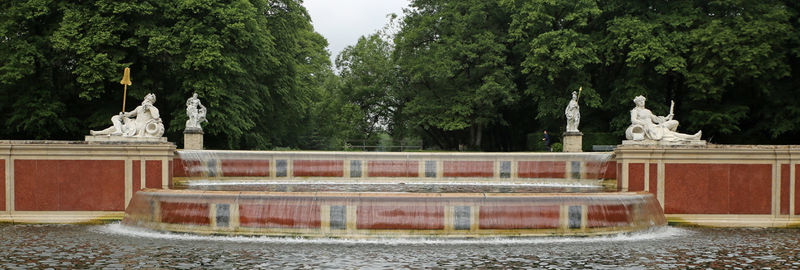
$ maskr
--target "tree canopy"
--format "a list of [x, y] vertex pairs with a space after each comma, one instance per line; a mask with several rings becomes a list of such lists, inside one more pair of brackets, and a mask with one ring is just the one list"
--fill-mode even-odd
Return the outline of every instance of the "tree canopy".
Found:
[[0, 131], [1, 137], [21, 139], [76, 139], [87, 133], [87, 129], [110, 125], [109, 118], [119, 112], [123, 96], [118, 80], [124, 67], [131, 66], [133, 84], [130, 88], [128, 102], [130, 108], [148, 92], [156, 93], [162, 116], [167, 122], [167, 134], [171, 141], [179, 141], [186, 117], [183, 111], [184, 100], [195, 91], [209, 109], [206, 140], [210, 147], [229, 148], [267, 149], [277, 146], [299, 146], [301, 135], [311, 132], [307, 121], [322, 84], [318, 78], [331, 72], [326, 40], [312, 29], [308, 13], [298, 0], [167, 1], [119, 1], [97, 0], [76, 2], [54, 1], [4, 1], [0, 21], [0, 112], [7, 128]]
[[544, 129], [556, 138], [564, 129], [564, 110], [572, 92], [582, 88], [579, 102], [582, 112], [581, 132], [604, 135], [584, 144], [618, 144], [627, 128], [633, 96], [646, 95], [647, 105], [655, 114], [666, 115], [672, 99], [681, 132], [703, 131], [703, 138], [715, 143], [760, 144], [797, 144], [800, 132], [800, 98], [795, 91], [800, 82], [800, 2], [783, 0], [646, 1], [602, 0], [553, 1], [549, 0], [412, 0], [393, 32], [386, 29], [364, 36], [336, 57], [336, 74], [330, 62], [325, 38], [315, 32], [301, 0], [153, 1], [65, 1], [33, 0], [2, 2], [0, 17], [0, 116], [5, 128], [0, 131], [0, 139], [79, 139], [90, 130], [110, 125], [109, 118], [119, 112], [122, 101], [121, 70], [131, 66], [133, 86], [129, 87], [128, 108], [133, 108], [147, 92], [156, 93], [170, 141], [180, 142], [185, 117], [183, 103], [195, 91], [209, 110], [206, 138], [208, 148], [245, 149], [273, 149], [279, 147], [306, 149], [339, 149], [350, 140], [377, 140], [378, 134], [422, 138], [427, 148], [454, 149], [463, 147], [487, 151], [530, 151]]

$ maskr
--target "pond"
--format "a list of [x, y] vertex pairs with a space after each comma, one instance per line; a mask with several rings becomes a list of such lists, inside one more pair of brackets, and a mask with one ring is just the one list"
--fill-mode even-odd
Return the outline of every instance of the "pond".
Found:
[[361, 240], [249, 237], [205, 236], [161, 233], [114, 224], [98, 225], [34, 225], [0, 224], [0, 268], [171, 268], [184, 269], [207, 268], [234, 268], [377, 269], [462, 269], [466, 268], [603, 269], [767, 268], [782, 269], [800, 269], [800, 229], [747, 229], [666, 227], [647, 232], [596, 237], [496, 238], [484, 239], [367, 239]]

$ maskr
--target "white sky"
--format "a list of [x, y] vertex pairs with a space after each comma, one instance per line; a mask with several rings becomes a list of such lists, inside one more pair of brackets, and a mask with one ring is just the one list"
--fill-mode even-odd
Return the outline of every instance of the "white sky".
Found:
[[382, 28], [389, 21], [388, 14], [393, 13], [402, 16], [402, 9], [408, 7], [410, 0], [305, 0], [303, 4], [311, 16], [314, 29], [328, 40], [329, 44], [328, 50], [331, 54], [331, 62], [333, 63], [337, 55], [347, 46], [355, 44], [359, 37], [371, 34]]

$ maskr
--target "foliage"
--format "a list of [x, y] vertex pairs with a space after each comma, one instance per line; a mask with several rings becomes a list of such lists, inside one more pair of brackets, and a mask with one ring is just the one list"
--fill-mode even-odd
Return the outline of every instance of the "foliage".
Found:
[[325, 39], [313, 32], [308, 14], [297, 0], [163, 1], [43, 1], [4, 1], [0, 7], [5, 11], [0, 16], [0, 95], [0, 112], [8, 128], [0, 131], [0, 136], [7, 138], [78, 139], [88, 131], [110, 125], [109, 117], [119, 112], [122, 101], [121, 87], [118, 83], [123, 67], [131, 66], [133, 86], [129, 88], [127, 107], [132, 109], [147, 92], [154, 92], [158, 98], [157, 105], [168, 125], [167, 134], [171, 141], [179, 141], [185, 118], [183, 103], [195, 91], [209, 109], [206, 142], [211, 148], [235, 148], [264, 149], [276, 146], [298, 146], [300, 135], [310, 133], [307, 127], [314, 100], [321, 90], [321, 81], [316, 78], [330, 72]]
[[388, 41], [384, 40], [380, 32], [367, 36], [362, 36], [355, 45], [346, 47], [336, 58], [336, 66], [340, 70], [339, 75], [341, 83], [338, 88], [341, 106], [351, 114], [347, 115], [353, 122], [349, 129], [350, 133], [346, 135], [349, 140], [357, 139], [362, 140], [372, 137], [391, 126], [397, 104], [395, 97], [397, 73], [391, 60], [392, 46]]
[[551, 148], [552, 152], [563, 152], [563, 144], [559, 142], [558, 142], [551, 144]]
[[[442, 148], [452, 149], [464, 144], [471, 148], [480, 147], [484, 128], [497, 124], [502, 124], [501, 110], [516, 101], [519, 95], [513, 82], [512, 68], [507, 62], [507, 33], [501, 26], [508, 23], [502, 8], [492, 1], [456, 1], [426, 0], [412, 2], [412, 9], [408, 9], [400, 31], [395, 37], [396, 49], [394, 57], [401, 73], [398, 97], [403, 103], [403, 114], [409, 126], [417, 127]], [[462, 137], [456, 134], [469, 134], [467, 140]]]
[[[619, 141], [630, 120], [627, 113], [633, 106], [631, 99], [639, 94], [648, 97], [648, 107], [658, 114], [666, 116], [671, 99], [676, 102], [675, 112], [684, 132], [704, 130], [704, 137], [718, 143], [795, 143], [800, 125], [800, 97], [792, 94], [797, 83], [799, 50], [798, 4], [791, 1], [587, 1], [504, 0], [499, 2], [436, 0], [413, 0], [395, 40], [394, 60], [400, 68], [398, 98], [401, 102], [398, 109], [411, 127], [442, 148], [453, 149], [466, 141], [471, 146], [485, 150], [525, 148], [525, 134], [557, 129], [563, 131], [563, 110], [570, 97], [569, 92], [582, 88], [580, 103], [583, 111], [581, 130], [592, 132], [613, 132]], [[489, 137], [488, 143], [481, 143], [481, 133]]]
[[628, 123], [633, 96], [646, 95], [648, 108], [658, 115], [666, 115], [673, 99], [680, 130], [689, 133], [702, 129], [704, 138], [716, 143], [778, 144], [799, 142], [800, 132], [800, 96], [795, 94], [800, 75], [800, 2], [781, 0], [752, 1], [730, 0], [699, 1], [543, 0], [412, 0], [395, 31], [385, 30], [363, 37], [336, 57], [339, 74], [333, 72], [326, 49], [327, 41], [314, 30], [300, 0], [152, 1], [69, 1], [31, 0], [0, 2], [0, 118], [5, 128], [0, 130], [0, 139], [79, 139], [89, 130], [110, 126], [109, 117], [119, 112], [122, 101], [120, 78], [123, 67], [131, 66], [133, 86], [129, 87], [127, 106], [131, 110], [147, 92], [155, 92], [170, 141], [180, 141], [185, 117], [183, 103], [195, 91], [209, 110], [205, 141], [210, 148], [249, 149], [341, 149], [350, 140], [379, 141], [379, 134], [388, 133], [394, 138], [422, 138], [425, 148], [501, 151], [525, 150], [537, 146], [543, 129], [559, 135], [565, 129], [563, 112], [572, 91], [581, 89], [582, 130], [590, 141], [620, 141]]

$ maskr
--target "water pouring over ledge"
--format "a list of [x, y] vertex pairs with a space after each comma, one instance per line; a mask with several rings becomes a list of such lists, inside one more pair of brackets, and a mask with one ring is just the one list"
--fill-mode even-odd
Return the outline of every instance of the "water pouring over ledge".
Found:
[[176, 184], [182, 190], [160, 190], [150, 189], [137, 192], [126, 212], [124, 224], [164, 231], [187, 232], [208, 234], [295, 236], [359, 238], [364, 237], [476, 237], [610, 234], [643, 230], [666, 225], [663, 211], [651, 193], [605, 192], [601, 184], [615, 175], [615, 165], [609, 153], [519, 153], [369, 153], [313, 152], [205, 151], [178, 151], [182, 168], [175, 170]]

